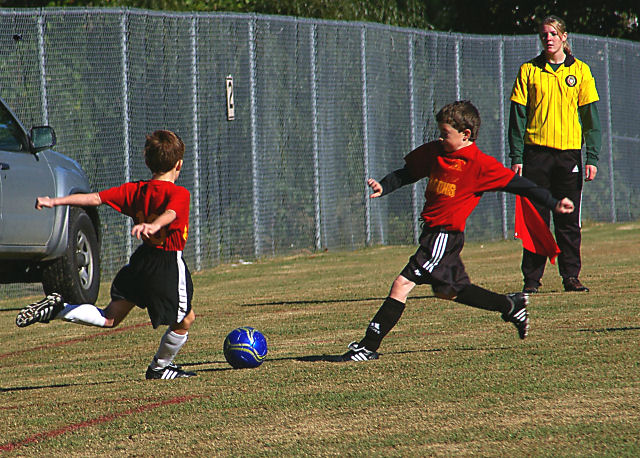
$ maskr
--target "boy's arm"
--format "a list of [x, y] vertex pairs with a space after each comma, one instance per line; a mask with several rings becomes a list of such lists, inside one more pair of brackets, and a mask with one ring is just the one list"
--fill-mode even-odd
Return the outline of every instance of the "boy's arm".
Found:
[[572, 201], [566, 197], [562, 199], [557, 199], [546, 189], [537, 185], [532, 181], [516, 174], [503, 190], [508, 192], [526, 197], [552, 210], [557, 213], [571, 213], [574, 209], [574, 205]]
[[372, 198], [380, 197], [387, 194], [388, 194], [405, 185], [413, 183], [419, 180], [412, 177], [409, 171], [406, 167], [396, 170], [388, 174], [379, 182], [373, 179], [369, 179], [367, 183], [372, 189], [375, 192], [369, 196]]
[[147, 238], [153, 235], [163, 228], [171, 223], [176, 219], [177, 215], [174, 210], [168, 209], [151, 223], [141, 223], [136, 225], [132, 228], [131, 235], [136, 237], [137, 239], [141, 239], [142, 237]]
[[86, 193], [88, 194], [79, 193], [60, 197], [56, 197], [52, 198], [48, 196], [38, 197], [36, 201], [35, 208], [39, 210], [43, 208], [52, 208], [59, 205], [90, 206], [98, 206], [103, 203], [98, 193]]

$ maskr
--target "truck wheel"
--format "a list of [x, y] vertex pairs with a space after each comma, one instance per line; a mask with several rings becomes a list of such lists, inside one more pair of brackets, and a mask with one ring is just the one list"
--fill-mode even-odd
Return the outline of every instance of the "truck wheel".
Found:
[[98, 295], [100, 283], [100, 250], [97, 235], [91, 219], [84, 210], [76, 207], [70, 207], [69, 211], [68, 234], [67, 248], [63, 256], [46, 265], [43, 269], [42, 283], [45, 294], [56, 292], [61, 294], [66, 303], [79, 304], [88, 303], [95, 304]]

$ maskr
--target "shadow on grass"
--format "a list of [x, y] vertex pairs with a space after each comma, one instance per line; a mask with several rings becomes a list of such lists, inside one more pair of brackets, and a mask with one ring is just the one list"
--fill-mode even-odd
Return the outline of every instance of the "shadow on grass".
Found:
[[33, 386], [24, 386], [20, 387], [4, 388], [0, 387], [0, 392], [26, 391], [33, 390], [53, 388], [61, 388], [79, 386], [102, 385], [116, 383], [116, 381], [106, 381], [102, 382], [82, 383], [53, 384], [49, 385]]
[[[178, 365], [191, 368], [198, 373], [209, 372], [217, 372], [231, 370], [235, 370], [224, 360], [219, 360], [215, 361], [210, 361], [190, 362], [186, 363], [182, 362]], [[203, 366], [206, 365], [222, 365], [225, 367], [200, 368], [195, 368], [195, 366]]]
[[[353, 302], [384, 301], [387, 297], [371, 297], [367, 298], [345, 299], [332, 299], [310, 300], [290, 300], [274, 301], [255, 303], [242, 304], [241, 306], [250, 307], [259, 306], [282, 305], [295, 305], [318, 304], [342, 302]], [[424, 296], [410, 296], [409, 300], [435, 298], [434, 294]]]
[[[508, 350], [512, 350], [514, 347], [460, 347], [458, 348], [439, 348], [416, 350], [407, 350], [385, 353], [378, 353], [381, 355], [399, 355], [425, 353], [436, 353], [448, 351], [489, 351]], [[275, 360], [284, 360], [289, 359], [304, 362], [344, 362], [341, 358], [342, 355], [312, 355], [300, 357], [280, 358]]]
[[608, 328], [596, 328], [592, 329], [586, 328], [576, 330], [579, 332], [596, 332], [594, 333], [610, 332], [629, 331], [640, 330], [640, 327], [612, 327]]
[[6, 308], [0, 309], [0, 313], [5, 312], [19, 312], [23, 308], [25, 307], [17, 307], [13, 308]]

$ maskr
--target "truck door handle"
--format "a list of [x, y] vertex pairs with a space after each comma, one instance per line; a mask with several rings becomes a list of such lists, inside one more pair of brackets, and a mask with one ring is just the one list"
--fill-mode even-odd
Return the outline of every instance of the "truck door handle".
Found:
[[10, 165], [7, 163], [0, 163], [0, 170], [8, 170], [10, 169]]

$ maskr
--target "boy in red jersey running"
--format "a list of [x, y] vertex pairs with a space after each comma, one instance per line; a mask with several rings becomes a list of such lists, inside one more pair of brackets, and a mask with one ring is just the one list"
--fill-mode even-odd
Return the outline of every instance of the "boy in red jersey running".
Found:
[[549, 191], [518, 175], [478, 149], [475, 143], [480, 125], [480, 116], [475, 106], [467, 101], [457, 101], [442, 108], [436, 116], [440, 133], [440, 139], [423, 145], [406, 155], [404, 167], [385, 176], [380, 182], [370, 178], [367, 183], [372, 190], [371, 199], [383, 196], [405, 185], [417, 182], [421, 178], [429, 177], [425, 195], [426, 200], [421, 216], [424, 223], [417, 250], [393, 283], [389, 294], [370, 323], [362, 340], [349, 344], [347, 352], [338, 358], [342, 361], [365, 361], [379, 358], [377, 352], [382, 340], [398, 321], [403, 313], [408, 295], [417, 284], [430, 284], [436, 297], [451, 300], [474, 307], [501, 313], [503, 320], [514, 324], [522, 340], [526, 337], [529, 329], [528, 306], [528, 295], [524, 293], [500, 294], [489, 291], [471, 283], [460, 257], [464, 242], [465, 221], [477, 205], [484, 192], [501, 190], [525, 196], [558, 213], [571, 213], [575, 207], [569, 198], [554, 199]]
[[153, 174], [151, 180], [126, 183], [97, 193], [68, 195], [63, 197], [38, 197], [36, 204], [38, 210], [62, 205], [95, 206], [106, 204], [135, 220], [131, 234], [143, 242], [132, 255], [129, 263], [119, 271], [112, 283], [110, 304], [103, 310], [91, 304], [72, 305], [65, 303], [59, 294], [53, 293], [21, 310], [16, 318], [16, 325], [23, 327], [39, 322], [45, 323], [57, 319], [85, 325], [111, 328], [117, 326], [135, 306], [146, 308], [154, 329], [161, 325], [169, 326], [162, 338], [158, 349], [144, 376], [148, 379], [170, 379], [195, 376], [194, 372], [185, 371], [173, 363], [175, 356], [187, 341], [189, 328], [196, 318], [191, 306], [193, 288], [190, 274], [182, 255], [188, 233], [190, 194], [188, 190], [175, 184], [183, 165], [184, 143], [174, 132], [159, 130], [147, 136], [143, 152], [146, 164]]

